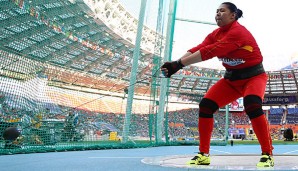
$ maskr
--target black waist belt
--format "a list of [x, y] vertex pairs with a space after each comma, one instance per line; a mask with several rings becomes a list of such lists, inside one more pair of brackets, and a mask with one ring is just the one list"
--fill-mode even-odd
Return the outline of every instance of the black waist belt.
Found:
[[264, 68], [263, 67], [262, 63], [259, 64], [248, 68], [240, 69], [230, 70], [228, 68], [225, 72], [224, 77], [225, 79], [229, 79], [231, 81], [246, 79], [250, 78], [254, 76], [256, 76], [265, 72]]

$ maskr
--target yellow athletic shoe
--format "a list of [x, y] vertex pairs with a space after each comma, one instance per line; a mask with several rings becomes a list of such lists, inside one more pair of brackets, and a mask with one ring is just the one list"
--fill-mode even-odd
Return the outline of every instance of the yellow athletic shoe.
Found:
[[258, 164], [257, 163], [257, 167], [273, 167], [274, 165], [274, 161], [273, 157], [267, 154], [262, 154], [262, 156]]
[[204, 155], [204, 153], [198, 153], [195, 157], [188, 161], [186, 164], [191, 165], [209, 165], [210, 163], [210, 158], [209, 154], [208, 156]]

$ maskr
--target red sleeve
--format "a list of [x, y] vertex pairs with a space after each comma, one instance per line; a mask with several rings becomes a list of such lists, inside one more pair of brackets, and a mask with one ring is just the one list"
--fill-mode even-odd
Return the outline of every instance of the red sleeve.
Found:
[[216, 56], [218, 57], [227, 55], [228, 53], [233, 51], [237, 49], [242, 46], [246, 37], [242, 29], [238, 27], [236, 27], [226, 33], [226, 35], [219, 40], [214, 43], [200, 48], [200, 50], [203, 62], [205, 60], [206, 60], [210, 59]]
[[211, 44], [214, 43], [212, 37], [212, 33], [210, 33], [204, 40], [202, 43], [188, 50], [187, 52], [195, 53], [197, 51], [201, 49], [201, 48]]

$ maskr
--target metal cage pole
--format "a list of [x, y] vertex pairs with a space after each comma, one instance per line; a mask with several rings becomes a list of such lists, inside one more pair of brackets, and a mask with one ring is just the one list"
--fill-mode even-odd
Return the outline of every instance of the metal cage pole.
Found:
[[133, 58], [131, 71], [130, 76], [130, 83], [128, 89], [128, 95], [127, 100], [126, 113], [124, 121], [123, 132], [122, 143], [126, 143], [128, 141], [129, 129], [131, 120], [132, 108], [133, 99], [134, 95], [134, 91], [136, 80], [138, 64], [138, 62], [140, 54], [140, 49], [142, 34], [144, 23], [144, 19], [146, 8], [146, 6], [147, 0], [142, 0], [140, 9], [138, 26], [134, 52], [133, 53]]
[[[162, 79], [161, 82], [159, 102], [159, 107], [158, 111], [156, 125], [157, 123], [156, 136], [156, 142], [157, 144], [162, 142], [163, 131], [165, 130], [161, 129], [164, 127], [164, 118], [165, 104], [166, 96], [168, 91], [169, 79]], [[177, 0], [171, 0], [170, 2], [169, 9], [169, 13], [167, 26], [166, 39], [165, 49], [164, 62], [166, 61], [170, 61], [171, 59], [172, 47], [174, 34], [175, 20], [176, 14]]]

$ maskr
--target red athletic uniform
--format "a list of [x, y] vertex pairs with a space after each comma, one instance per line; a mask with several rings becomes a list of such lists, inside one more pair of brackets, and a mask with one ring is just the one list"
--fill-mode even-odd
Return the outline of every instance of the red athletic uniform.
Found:
[[[236, 21], [232, 22], [232, 23], [217, 29], [208, 35], [202, 43], [187, 51], [193, 53], [199, 50], [203, 61], [217, 56], [227, 70], [238, 70], [252, 67], [262, 63], [263, 58], [259, 48], [252, 34], [243, 26]], [[263, 99], [267, 81], [267, 76], [265, 72], [249, 78], [236, 80], [231, 81], [231, 80], [223, 78], [210, 88], [204, 97], [213, 101], [216, 102], [219, 107], [222, 107], [239, 98], [249, 95], [256, 95]], [[269, 132], [268, 124], [263, 124], [268, 122], [264, 114], [260, 116], [252, 119], [251, 122], [255, 132], [261, 145], [262, 151], [271, 154], [273, 149], [271, 138]], [[199, 117], [200, 148], [200, 152], [209, 153], [211, 135], [213, 127], [213, 118], [209, 118]]]

